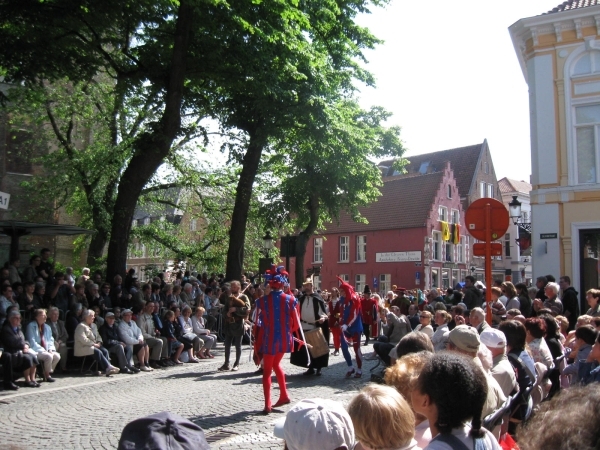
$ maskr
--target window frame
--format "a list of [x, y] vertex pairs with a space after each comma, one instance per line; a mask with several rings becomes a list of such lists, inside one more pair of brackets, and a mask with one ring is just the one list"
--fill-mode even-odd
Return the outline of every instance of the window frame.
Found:
[[[440, 231], [432, 231], [432, 240], [431, 259], [435, 261], [442, 261], [442, 236]], [[436, 247], [437, 249], [437, 256], [436, 253]]]
[[323, 238], [321, 237], [315, 237], [313, 243], [313, 263], [322, 263], [323, 261]]
[[438, 220], [441, 221], [448, 222], [448, 208], [440, 205], [438, 209]]
[[[339, 241], [338, 239], [339, 244], [338, 255], [338, 262], [343, 263], [349, 263], [350, 261], [350, 243], [349, 236], [339, 236]], [[342, 250], [345, 249], [344, 251], [345, 255], [345, 259], [342, 258]], [[345, 243], [342, 242], [342, 240], [345, 240]]]
[[357, 236], [356, 237], [356, 258], [355, 262], [365, 262], [367, 261], [366, 256], [367, 236], [365, 235], [359, 235]]
[[362, 293], [366, 284], [366, 274], [356, 274], [355, 277], [355, 284], [354, 282], [355, 287], [355, 291], [358, 293]]

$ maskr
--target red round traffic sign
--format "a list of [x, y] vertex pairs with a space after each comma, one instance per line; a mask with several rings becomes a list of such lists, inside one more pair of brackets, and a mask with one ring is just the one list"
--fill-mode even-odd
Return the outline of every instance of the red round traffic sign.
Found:
[[[482, 198], [473, 202], [466, 211], [465, 216], [465, 223], [467, 231], [475, 238], [481, 241], [493, 241], [498, 239], [506, 233], [509, 225], [509, 214], [505, 206], [498, 200], [491, 198]], [[486, 231], [486, 209], [489, 204], [490, 208], [490, 229]]]

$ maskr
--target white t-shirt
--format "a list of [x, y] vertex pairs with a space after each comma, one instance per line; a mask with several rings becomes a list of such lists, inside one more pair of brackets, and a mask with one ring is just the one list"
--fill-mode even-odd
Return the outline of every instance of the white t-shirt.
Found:
[[[452, 430], [451, 434], [457, 437], [470, 450], [474, 450], [474, 440], [469, 434], [471, 428], [470, 424], [465, 424], [464, 428], [456, 428]], [[483, 437], [484, 447], [487, 450], [502, 450], [498, 442], [491, 432], [483, 428], [482, 429], [486, 435]], [[455, 450], [450, 445], [434, 439], [423, 449], [426, 450]]]
[[424, 448], [428, 445], [432, 438], [431, 432], [428, 419], [424, 421], [415, 426], [415, 439], [419, 447]]

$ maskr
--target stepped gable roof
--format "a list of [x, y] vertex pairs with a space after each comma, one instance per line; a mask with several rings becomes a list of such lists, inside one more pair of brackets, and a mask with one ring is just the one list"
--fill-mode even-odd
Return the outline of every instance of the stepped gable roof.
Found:
[[532, 189], [531, 184], [524, 181], [519, 181], [510, 179], [506, 177], [498, 181], [501, 193], [506, 193], [517, 192], [527, 194], [529, 194]]
[[[477, 164], [482, 149], [486, 142], [474, 145], [429, 153], [405, 157], [408, 163], [405, 168], [409, 174], [423, 172], [427, 173], [434, 172], [443, 171], [445, 167], [446, 162], [450, 162], [451, 168], [453, 171], [459, 193], [461, 197], [467, 196], [470, 191], [473, 179], [477, 171]], [[393, 160], [387, 160], [379, 163], [380, 167], [389, 167], [384, 177], [388, 177], [397, 174], [392, 167]]]
[[600, 0], [567, 0], [562, 3], [556, 7], [544, 14], [549, 14], [571, 10], [583, 8], [593, 6], [600, 5]]
[[441, 184], [444, 172], [440, 171], [435, 173], [403, 176], [396, 176], [392, 178], [384, 179], [384, 184], [380, 189], [382, 193], [378, 200], [367, 207], [359, 208], [360, 214], [370, 222], [366, 224], [354, 221], [348, 213], [340, 213], [339, 224], [335, 222], [327, 225], [323, 235], [345, 232], [374, 231], [378, 230], [423, 227], [426, 223], [435, 196]]

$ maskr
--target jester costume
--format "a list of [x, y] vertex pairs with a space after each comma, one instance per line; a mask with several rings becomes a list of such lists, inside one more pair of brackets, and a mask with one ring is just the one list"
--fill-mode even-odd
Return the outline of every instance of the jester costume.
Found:
[[371, 296], [371, 293], [366, 286], [364, 294], [361, 298], [361, 316], [365, 337], [365, 345], [369, 344], [370, 337], [372, 337], [376, 340], [378, 336], [377, 320], [378, 314], [378, 308], [379, 306], [376, 298]]
[[[342, 351], [346, 362], [349, 368], [346, 374], [347, 379], [353, 375], [357, 378], [362, 377], [362, 356], [360, 348], [360, 340], [363, 329], [361, 317], [361, 305], [359, 297], [352, 286], [338, 277], [338, 279], [341, 283], [339, 289], [345, 293], [340, 298], [340, 302], [343, 310], [341, 323], [342, 335], [341, 343]], [[352, 361], [348, 346], [351, 341], [355, 352], [357, 367], [356, 371], [353, 367]]]
[[[278, 407], [290, 403], [289, 397], [286, 386], [285, 374], [280, 364], [284, 354], [292, 351], [294, 339], [293, 335], [299, 328], [299, 322], [297, 310], [297, 300], [292, 296], [284, 293], [282, 289], [287, 280], [287, 272], [281, 267], [272, 266], [265, 276], [272, 289], [270, 293], [256, 300], [256, 318], [254, 334], [257, 338], [255, 342], [255, 353], [261, 353], [263, 364], [263, 387], [265, 402], [264, 413], [270, 413], [273, 407]], [[274, 370], [280, 390], [279, 400], [273, 406], [271, 402], [271, 375]]]

